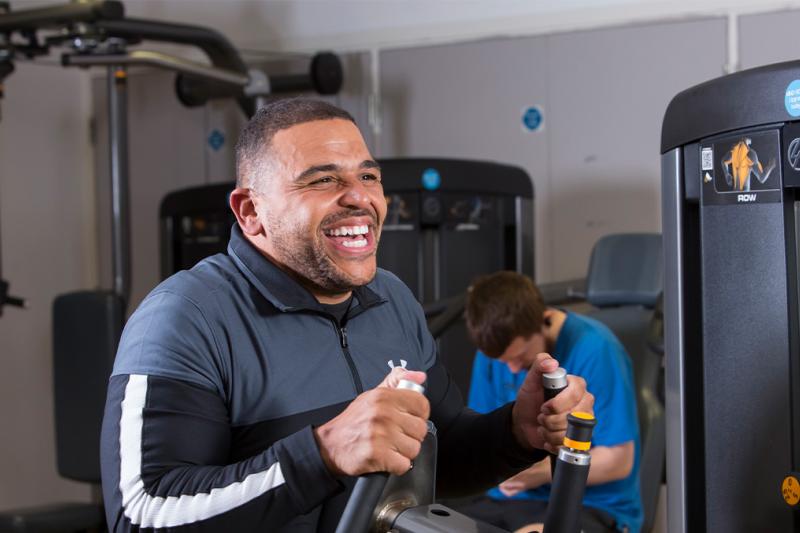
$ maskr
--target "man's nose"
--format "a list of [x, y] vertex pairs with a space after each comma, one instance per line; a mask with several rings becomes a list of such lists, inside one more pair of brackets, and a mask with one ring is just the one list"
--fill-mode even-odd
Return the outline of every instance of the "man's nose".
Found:
[[340, 204], [344, 206], [366, 207], [370, 205], [371, 199], [369, 194], [365, 186], [360, 180], [349, 181], [340, 199]]

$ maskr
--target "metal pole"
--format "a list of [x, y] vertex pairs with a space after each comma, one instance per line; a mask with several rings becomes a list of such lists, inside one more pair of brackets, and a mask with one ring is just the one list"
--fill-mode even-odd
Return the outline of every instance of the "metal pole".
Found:
[[112, 214], [112, 255], [113, 291], [122, 298], [124, 309], [129, 302], [131, 281], [128, 164], [127, 122], [127, 72], [122, 65], [110, 65], [108, 69], [107, 86], [108, 90], [111, 186]]

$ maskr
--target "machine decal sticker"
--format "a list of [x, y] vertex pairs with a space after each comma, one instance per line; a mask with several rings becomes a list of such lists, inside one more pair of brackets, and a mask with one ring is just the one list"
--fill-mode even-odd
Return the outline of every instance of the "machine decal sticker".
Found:
[[416, 213], [412, 208], [410, 202], [401, 194], [396, 193], [385, 195], [387, 207], [387, 215], [383, 227], [383, 231], [412, 231], [416, 228], [415, 223]]
[[800, 116], [800, 80], [793, 80], [788, 86], [785, 92], [785, 97], [784, 101], [787, 112], [794, 117]]
[[774, 158], [770, 160], [766, 168], [760, 162], [756, 151], [751, 145], [752, 139], [745, 137], [733, 146], [729, 152], [723, 158], [722, 165], [727, 185], [737, 191], [750, 191], [752, 177], [756, 177], [760, 183], [764, 183], [775, 168], [776, 163]]
[[[780, 140], [777, 130], [741, 134], [712, 142], [701, 144], [701, 168], [703, 204], [742, 204], [772, 202], [779, 202], [781, 198], [781, 170], [777, 164], [780, 159]], [[708, 165], [709, 154], [713, 163]]]
[[800, 485], [797, 479], [792, 475], [790, 475], [785, 477], [782, 483], [782, 488], [781, 490], [784, 500], [788, 505], [793, 507], [800, 503]]
[[540, 131], [543, 126], [543, 113], [541, 108], [537, 106], [531, 106], [524, 109], [522, 115], [522, 123], [523, 127], [526, 132], [533, 132]]
[[800, 138], [796, 138], [791, 141], [787, 150], [787, 161], [793, 170], [800, 171]]
[[431, 191], [436, 190], [440, 187], [441, 183], [441, 175], [436, 169], [432, 168], [428, 168], [423, 171], [422, 176], [422, 183], [424, 188]]
[[713, 170], [713, 149], [709, 147], [701, 149], [701, 154], [702, 170], [704, 171]]

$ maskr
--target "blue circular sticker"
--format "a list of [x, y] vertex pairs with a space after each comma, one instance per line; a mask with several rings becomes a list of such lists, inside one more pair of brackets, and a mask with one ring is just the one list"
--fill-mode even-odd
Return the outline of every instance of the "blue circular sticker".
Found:
[[800, 116], [800, 80], [793, 80], [788, 86], [785, 93], [785, 106], [787, 111], [791, 116], [796, 117]]
[[543, 121], [543, 114], [541, 109], [537, 106], [531, 106], [524, 110], [522, 118], [522, 123], [527, 131], [535, 132], [541, 128]]
[[441, 184], [441, 177], [439, 173], [436, 169], [432, 168], [428, 168], [423, 171], [422, 176], [422, 183], [424, 188], [428, 190], [435, 190], [439, 188]]

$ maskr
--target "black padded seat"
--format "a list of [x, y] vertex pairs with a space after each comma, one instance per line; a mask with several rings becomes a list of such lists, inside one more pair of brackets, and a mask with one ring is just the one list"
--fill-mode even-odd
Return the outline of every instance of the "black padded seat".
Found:
[[[58, 296], [53, 303], [53, 360], [57, 466], [58, 472], [62, 477], [99, 486], [100, 480], [100, 435], [107, 385], [124, 319], [124, 304], [122, 298], [110, 291], [81, 291]], [[58, 503], [18, 510], [0, 511], [0, 532], [54, 532], [65, 533], [106, 531], [102, 504], [98, 503]]]
[[664, 468], [665, 454], [665, 428], [663, 394], [663, 354], [655, 350], [661, 341], [654, 337], [654, 332], [662, 332], [663, 328], [657, 323], [661, 316], [657, 308], [663, 288], [663, 256], [661, 235], [650, 233], [632, 233], [606, 236], [597, 242], [592, 253], [586, 284], [587, 300], [594, 308], [586, 314], [605, 324], [619, 339], [631, 358], [636, 388], [638, 418], [641, 440], [640, 484], [644, 516], [643, 531], [650, 531], [653, 525]]

